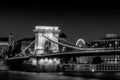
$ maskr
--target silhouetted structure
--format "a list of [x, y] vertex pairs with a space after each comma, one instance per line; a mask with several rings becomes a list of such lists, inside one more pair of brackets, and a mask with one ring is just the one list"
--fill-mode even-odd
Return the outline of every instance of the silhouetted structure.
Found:
[[[14, 49], [12, 51], [12, 55], [14, 56], [18, 54], [28, 46], [31, 42], [35, 40], [35, 37], [30, 37], [32, 38], [24, 38], [19, 40], [15, 42]], [[32, 46], [24, 52], [23, 51], [22, 55], [26, 55], [30, 53], [30, 51], [33, 51], [34, 49], [34, 45]]]
[[0, 55], [2, 58], [6, 57], [6, 58], [10, 56], [11, 56], [12, 52], [11, 52], [14, 46], [14, 38], [12, 34], [10, 33], [8, 37], [0, 37]]

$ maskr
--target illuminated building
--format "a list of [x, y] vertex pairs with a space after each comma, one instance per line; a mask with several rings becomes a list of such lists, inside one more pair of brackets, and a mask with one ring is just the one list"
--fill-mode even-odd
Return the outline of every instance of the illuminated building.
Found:
[[7, 50], [8, 51], [10, 45], [9, 42], [8, 38], [0, 38], [0, 54], [4, 54]]
[[7, 57], [11, 55], [10, 50], [11, 52], [11, 50], [14, 45], [14, 39], [12, 34], [10, 33], [8, 37], [0, 37], [0, 55], [1, 57], [5, 57], [6, 56]]

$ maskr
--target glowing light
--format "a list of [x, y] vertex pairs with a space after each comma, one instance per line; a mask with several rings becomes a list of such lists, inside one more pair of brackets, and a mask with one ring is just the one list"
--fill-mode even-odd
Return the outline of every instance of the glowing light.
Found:
[[95, 72], [94, 68], [93, 70], [92, 68], [92, 72]]
[[44, 59], [40, 59], [38, 63], [41, 64], [45, 63], [44, 62]]
[[82, 47], [82, 45], [86, 44], [85, 43], [84, 39], [78, 39], [76, 43], [77, 46]]
[[5, 43], [0, 43], [0, 45], [9, 45], [9, 43], [7, 43], [3, 42]]
[[50, 26], [36, 26], [36, 29], [53, 29], [58, 30], [59, 27], [55, 26], [56, 27]]
[[36, 59], [32, 59], [32, 64], [35, 65], [37, 64], [37, 60]]
[[48, 62], [48, 64], [53, 64], [53, 60], [51, 59], [49, 59]]

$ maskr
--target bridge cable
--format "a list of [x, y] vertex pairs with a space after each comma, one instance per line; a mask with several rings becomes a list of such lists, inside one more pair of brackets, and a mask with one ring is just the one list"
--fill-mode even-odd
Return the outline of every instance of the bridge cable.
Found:
[[35, 44], [35, 40], [33, 41], [24, 49], [19, 53], [17, 54], [19, 55], [24, 52], [30, 47], [31, 47], [34, 42]]
[[63, 39], [56, 36], [54, 37], [56, 38], [63, 41], [75, 46], [77, 46], [73, 43]]
[[53, 40], [52, 40], [47, 37], [43, 35], [42, 36], [51, 41], [57, 44], [67, 47], [79, 50], [100, 50], [101, 48], [100, 49], [96, 48], [79, 48], [81, 47], [67, 45], [63, 43], [57, 42]]

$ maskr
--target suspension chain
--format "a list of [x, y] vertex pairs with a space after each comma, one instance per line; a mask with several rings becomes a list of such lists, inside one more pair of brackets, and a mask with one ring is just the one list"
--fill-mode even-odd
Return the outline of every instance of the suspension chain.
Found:
[[42, 36], [51, 41], [57, 44], [67, 47], [74, 49], [81, 50], [100, 50], [97, 48], [81, 48], [76, 46], [72, 46], [68, 45], [58, 42], [55, 41], [50, 39], [47, 37], [43, 35]]
[[77, 46], [73, 43], [63, 39], [56, 36], [54, 37], [58, 39], [59, 39], [72, 45]]
[[35, 44], [35, 40], [33, 41], [24, 49], [19, 53], [17, 54], [20, 55], [21, 55], [21, 53], [25, 52], [27, 49], [33, 45], [34, 42]]

